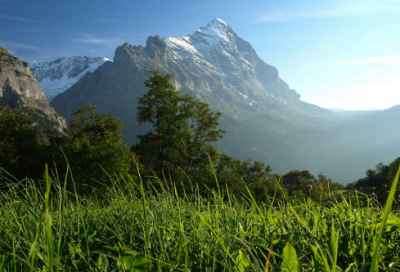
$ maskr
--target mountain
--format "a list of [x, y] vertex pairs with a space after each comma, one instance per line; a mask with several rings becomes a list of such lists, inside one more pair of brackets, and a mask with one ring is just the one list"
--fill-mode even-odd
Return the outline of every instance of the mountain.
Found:
[[11, 108], [18, 108], [23, 112], [34, 117], [34, 121], [33, 125], [41, 133], [45, 130], [47, 125], [54, 129], [57, 133], [62, 134], [63, 130], [66, 126], [66, 122], [63, 116], [56, 112], [52, 106], [48, 102], [43, 91], [29, 69], [29, 64], [11, 55], [8, 50], [0, 46], [0, 109], [5, 111]]
[[[229, 25], [218, 18], [209, 22], [207, 27], [201, 27], [194, 34], [183, 37], [172, 37], [162, 38], [158, 36], [148, 38], [146, 47], [138, 46], [132, 46], [127, 43], [117, 48], [113, 63], [107, 63], [95, 72], [94, 78], [90, 79], [91, 75], [87, 76], [75, 86], [85, 85], [93, 91], [86, 90], [83, 99], [88, 102], [104, 92], [123, 93], [128, 96], [127, 102], [140, 96], [147, 91], [143, 84], [149, 75], [148, 70], [157, 69], [164, 73], [173, 72], [176, 76], [173, 82], [182, 93], [190, 93], [199, 99], [210, 103], [214, 108], [236, 119], [246, 119], [259, 110], [277, 115], [283, 114], [279, 107], [284, 106], [314, 114], [334, 116], [330, 111], [302, 102], [299, 95], [293, 90], [279, 77], [278, 70], [262, 61], [248, 42], [238, 37]], [[70, 111], [65, 111], [61, 105], [60, 110], [69, 117]], [[105, 101], [109, 106], [116, 101]], [[77, 108], [68, 100], [69, 107]], [[99, 93], [92, 96], [94, 89]], [[58, 106], [60, 102], [54, 101], [54, 105]], [[102, 72], [101, 80], [97, 75]], [[80, 89], [74, 86], [74, 90]]]
[[49, 102], [53, 100], [56, 96], [69, 88], [74, 84], [88, 72], [92, 72], [106, 62], [111, 60], [103, 57], [94, 58], [85, 56], [84, 57], [78, 56], [73, 56], [75, 57], [62, 58], [49, 62], [34, 62], [30, 65], [32, 73], [44, 91]]
[[[364, 174], [365, 170], [372, 167], [371, 160], [381, 161], [380, 156], [359, 158], [355, 168], [350, 165], [366, 150], [361, 141], [348, 141], [343, 135], [351, 135], [352, 140], [369, 135], [365, 125], [359, 133], [352, 124], [366, 119], [371, 115], [336, 113], [302, 101], [299, 94], [280, 78], [278, 70], [260, 59], [250, 44], [239, 37], [228, 24], [219, 19], [214, 19], [205, 27], [201, 27], [191, 35], [184, 37], [149, 37], [145, 46], [132, 46], [126, 43], [116, 49], [113, 62], [106, 62], [94, 71], [86, 73], [83, 77], [67, 90], [56, 97], [51, 104], [70, 121], [72, 117], [71, 113], [85, 104], [97, 105], [100, 112], [114, 113], [118, 121], [124, 122], [126, 141], [131, 144], [137, 141], [136, 135], [148, 132], [149, 126], [139, 126], [136, 120], [138, 98], [148, 91], [143, 82], [148, 79], [150, 70], [155, 69], [163, 73], [174, 73], [175, 77], [172, 81], [183, 94], [189, 93], [200, 100], [208, 103], [213, 110], [222, 112], [221, 127], [227, 131], [226, 135], [215, 145], [224, 152], [241, 159], [249, 157], [270, 164], [276, 173], [284, 174], [295, 169], [306, 169], [316, 175], [321, 172], [338, 182], [346, 183], [354, 181]], [[391, 152], [382, 157], [385, 164], [397, 157]], [[340, 171], [331, 165], [343, 166]], [[387, 156], [395, 156], [391, 160], [385, 161]], [[378, 142], [384, 136], [376, 135]]]

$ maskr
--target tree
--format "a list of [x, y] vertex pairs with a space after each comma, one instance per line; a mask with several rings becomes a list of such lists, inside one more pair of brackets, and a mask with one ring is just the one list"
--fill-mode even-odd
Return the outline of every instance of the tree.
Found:
[[221, 113], [213, 113], [209, 108], [208, 104], [199, 101], [195, 101], [193, 97], [188, 94], [182, 96], [180, 93], [170, 81], [174, 75], [169, 73], [164, 76], [155, 70], [152, 70], [149, 79], [145, 81], [145, 86], [150, 90], [143, 97], [139, 98], [139, 104], [137, 118], [139, 124], [147, 123], [151, 123], [153, 127], [149, 132], [143, 135], [138, 135], [140, 142], [132, 146], [132, 151], [139, 155], [144, 166], [152, 168], [155, 173], [159, 176], [163, 174], [178, 177], [182, 171], [186, 172], [197, 171], [209, 163], [208, 156], [215, 160], [220, 156], [220, 152], [213, 147], [210, 143], [215, 142], [223, 136], [224, 131], [218, 128]]
[[[388, 177], [394, 177], [395, 172], [393, 171], [393, 167], [387, 166], [382, 163], [380, 163], [375, 166], [375, 169], [368, 169], [366, 172], [366, 176], [357, 180], [355, 186], [353, 187], [358, 189], [362, 187], [365, 188], [371, 188], [375, 187], [376, 188], [381, 186]], [[349, 189], [349, 186], [345, 187]]]
[[293, 170], [283, 176], [283, 184], [288, 190], [289, 196], [293, 196], [295, 191], [299, 192], [297, 193], [303, 192], [305, 196], [307, 194], [306, 190], [308, 190], [307, 187], [308, 184], [312, 185], [315, 184], [315, 178], [309, 171], [305, 170], [301, 171], [297, 170]]
[[264, 162], [256, 161], [252, 162], [252, 158], [250, 158], [243, 161], [240, 166], [239, 175], [242, 176], [247, 186], [250, 190], [252, 194], [257, 201], [265, 202], [269, 197], [273, 198], [274, 194], [277, 199], [281, 199], [287, 194], [286, 189], [279, 184], [279, 177], [271, 174], [273, 170], [270, 165], [265, 166]]
[[[22, 114], [20, 110], [16, 109], [9, 109], [7, 112], [0, 111], [0, 168], [2, 168], [20, 180], [24, 178], [30, 178], [37, 179], [43, 174], [44, 166], [41, 149], [42, 147], [38, 133], [31, 127], [32, 121], [32, 117]], [[4, 178], [2, 182], [6, 182]]]
[[332, 179], [328, 179], [323, 173], [320, 173], [318, 176], [318, 184], [320, 184], [322, 185], [325, 192], [333, 192], [344, 189], [344, 187], [342, 184], [335, 182], [332, 181]]
[[[384, 165], [383, 163], [376, 164], [375, 169], [367, 169], [365, 178], [361, 178], [354, 182], [346, 185], [346, 189], [350, 190], [355, 189], [359, 190], [365, 193], [375, 193], [376, 197], [381, 204], [385, 203], [389, 191], [391, 187], [396, 174], [400, 165], [400, 157], [398, 157], [388, 165]], [[400, 191], [400, 187], [396, 190]]]
[[388, 168], [386, 173], [385, 171], [386, 176], [390, 178], [394, 179], [395, 175], [396, 175], [398, 170], [400, 166], [400, 157], [398, 157], [388, 165]]
[[[60, 150], [61, 147], [67, 158], [80, 193], [90, 193], [93, 188], [110, 185], [112, 179], [116, 177], [126, 177], [129, 169], [130, 150], [123, 141], [123, 136], [121, 133], [123, 128], [123, 124], [116, 121], [115, 117], [109, 114], [94, 113], [97, 108], [86, 105], [73, 113], [73, 118], [66, 132], [68, 136], [62, 137], [49, 137], [48, 146], [49, 153], [54, 155], [48, 160], [57, 162], [57, 168], [62, 168], [65, 163], [64, 157]], [[61, 174], [63, 172], [57, 171]]]

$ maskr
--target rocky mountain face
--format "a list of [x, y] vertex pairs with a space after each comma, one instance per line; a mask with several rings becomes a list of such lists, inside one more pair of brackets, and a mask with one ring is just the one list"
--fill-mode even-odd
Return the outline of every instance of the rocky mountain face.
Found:
[[29, 69], [29, 64], [13, 56], [4, 48], [0, 46], [0, 108], [4, 111], [10, 108], [19, 108], [23, 112], [34, 117], [34, 121], [33, 126], [37, 127], [39, 132], [43, 132], [47, 125], [54, 129], [58, 133], [62, 134], [66, 124], [65, 118], [55, 111], [53, 107], [49, 104], [43, 91]]
[[85, 56], [84, 57], [78, 56], [73, 56], [75, 57], [62, 58], [49, 62], [35, 62], [30, 64], [30, 67], [32, 74], [37, 80], [44, 91], [48, 101], [52, 101], [56, 96], [69, 88], [74, 84], [88, 72], [92, 72], [106, 62], [111, 60], [103, 57], [94, 58]]
[[66, 92], [55, 98], [52, 104], [70, 120], [72, 111], [86, 103], [97, 104], [102, 111], [112, 110], [118, 105], [117, 112], [124, 112], [118, 115], [125, 124], [134, 115], [138, 97], [142, 96], [147, 90], [142, 82], [149, 77], [149, 70], [156, 69], [164, 73], [175, 73], [174, 83], [182, 93], [190, 93], [197, 98], [210, 104], [214, 110], [220, 111], [236, 119], [243, 120], [250, 118], [259, 111], [281, 116], [287, 114], [280, 109], [285, 106], [318, 117], [319, 115], [334, 116], [331, 112], [301, 101], [299, 95], [293, 90], [279, 77], [278, 70], [262, 61], [248, 42], [238, 37], [229, 25], [219, 19], [214, 19], [208, 23], [207, 27], [201, 27], [194, 34], [183, 37], [172, 37], [162, 38], [158, 36], [149, 37], [145, 47], [139, 46], [132, 46], [127, 43], [117, 48], [113, 62], [107, 62], [92, 73], [87, 74]]

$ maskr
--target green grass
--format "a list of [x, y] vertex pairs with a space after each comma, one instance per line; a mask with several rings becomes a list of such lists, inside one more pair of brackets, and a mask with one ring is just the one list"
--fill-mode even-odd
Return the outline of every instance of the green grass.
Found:
[[222, 196], [226, 190], [220, 188], [207, 199], [196, 194], [179, 198], [171, 182], [163, 181], [164, 191], [149, 193], [152, 184], [145, 181], [137, 186], [134, 182], [114, 181], [114, 187], [101, 191], [103, 199], [95, 196], [81, 197], [64, 189], [67, 183], [72, 185], [72, 175], [62, 183], [46, 174], [44, 184], [35, 186], [30, 180], [25, 180], [1, 192], [0, 199], [0, 271], [264, 271], [400, 271], [400, 220], [398, 212], [392, 212], [391, 208], [398, 179], [398, 174], [390, 192], [386, 208], [368, 201], [362, 204], [354, 200], [350, 201], [343, 199], [339, 202], [334, 201], [323, 206], [309, 200], [301, 202], [286, 201], [282, 203], [271, 198], [269, 204], [257, 204], [251, 196], [244, 196], [240, 201], [230, 196]]

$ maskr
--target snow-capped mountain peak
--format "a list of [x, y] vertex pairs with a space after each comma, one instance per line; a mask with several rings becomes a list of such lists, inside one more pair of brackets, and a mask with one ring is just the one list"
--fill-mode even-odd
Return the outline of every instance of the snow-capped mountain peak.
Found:
[[200, 27], [193, 34], [182, 37], [177, 36], [163, 38], [169, 50], [170, 57], [175, 61], [191, 67], [195, 73], [204, 77], [217, 75], [225, 80], [226, 88], [230, 90], [226, 97], [230, 95], [234, 95], [244, 100], [247, 104], [256, 108], [262, 108], [272, 101], [277, 101], [284, 104], [295, 102], [299, 100], [299, 95], [280, 79], [277, 69], [267, 64], [258, 57], [255, 51], [249, 43], [238, 36], [230, 26], [221, 19], [217, 18], [208, 22], [207, 26]]
[[[136, 98], [144, 91], [144, 85], [133, 81], [141, 76], [145, 75], [150, 69], [156, 69], [162, 72], [173, 72], [176, 76], [173, 83], [184, 93], [194, 93], [198, 98], [202, 97], [206, 101], [213, 101], [217, 109], [233, 115], [236, 118], [248, 118], [249, 114], [247, 110], [249, 106], [255, 110], [265, 110], [270, 111], [270, 105], [278, 103], [282, 104], [297, 103], [299, 99], [299, 95], [280, 79], [277, 69], [267, 64], [260, 59], [250, 44], [238, 36], [228, 24], [220, 19], [213, 19], [204, 26], [197, 29], [193, 34], [182, 37], [178, 36], [170, 37], [150, 36], [146, 43], [146, 47], [138, 46], [132, 46], [126, 43], [116, 49], [113, 64], [106, 64], [92, 74], [85, 76], [80, 80], [85, 81], [85, 89], [91, 86], [93, 93], [108, 86], [113, 82], [122, 81], [115, 78], [115, 74], [122, 74], [126, 71], [135, 71], [135, 76], [127, 86], [136, 86], [133, 93]], [[68, 81], [69, 72], [65, 63], [60, 69], [64, 69], [63, 80]], [[55, 99], [54, 104], [62, 104], [62, 97], [69, 96], [72, 92], [62, 95]], [[81, 88], [82, 84], [71, 84], [70, 90], [75, 90]], [[56, 73], [46, 80], [52, 84], [56, 81], [49, 81], [59, 75]], [[106, 70], [114, 76], [108, 78]], [[105, 80], [100, 82], [100, 77]], [[47, 86], [42, 86], [45, 91]], [[118, 68], [118, 72], [112, 70]], [[142, 77], [139, 81], [146, 79]]]
[[218, 18], [212, 20], [208, 22], [207, 27], [200, 27], [193, 36], [200, 35], [198, 34], [202, 35], [219, 38], [220, 39], [224, 42], [231, 42], [229, 35], [232, 35], [232, 30], [230, 26], [225, 22]]
[[[240, 58], [246, 65], [250, 63], [245, 59], [246, 56], [238, 51], [237, 42], [239, 38], [229, 25], [221, 19], [212, 19], [205, 27], [201, 27], [191, 35], [183, 37], [176, 36], [163, 38], [170, 50], [173, 58], [177, 60], [187, 60], [193, 66], [204, 67], [211, 73], [218, 73], [222, 75], [225, 73], [221, 70], [221, 66], [226, 66], [227, 62], [233, 61]], [[237, 65], [237, 63], [232, 63], [227, 65]], [[224, 56], [221, 60], [220, 56]]]
[[32, 73], [45, 93], [48, 101], [52, 101], [57, 95], [63, 92], [74, 84], [88, 72], [92, 72], [107, 61], [112, 61], [104, 57], [96, 57], [96, 58], [84, 56], [85, 57], [77, 56], [72, 56], [74, 57], [62, 58], [49, 62], [34, 62], [30, 64]]

